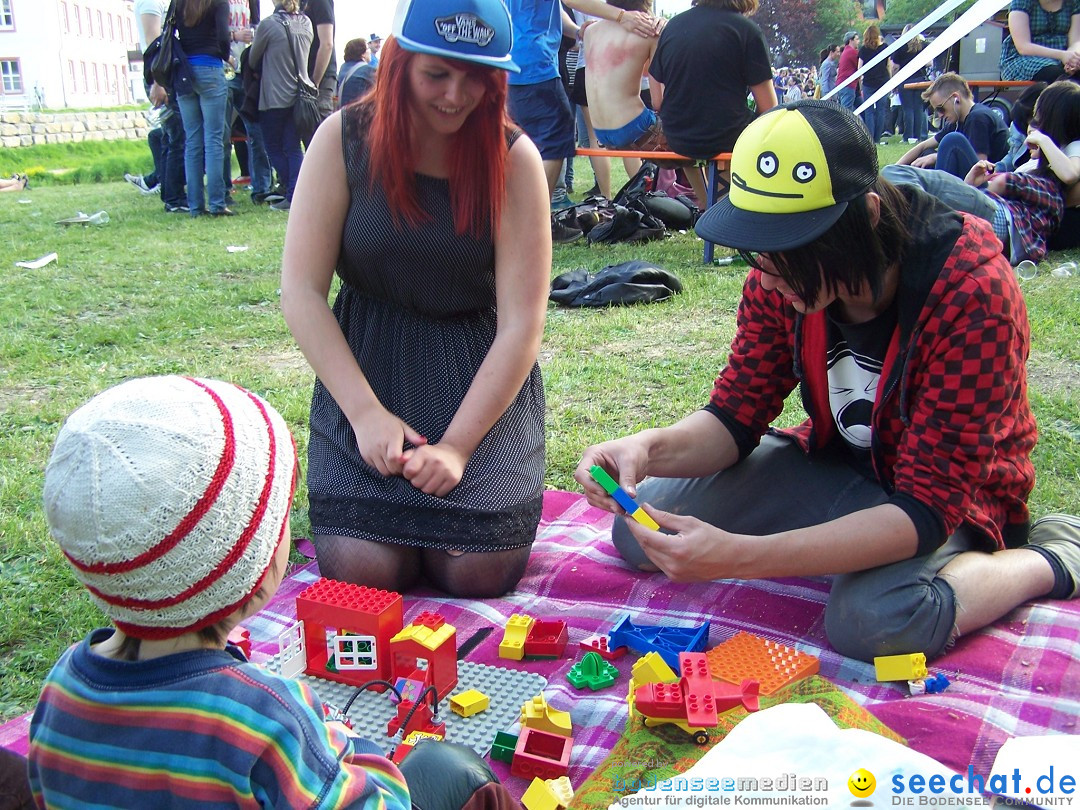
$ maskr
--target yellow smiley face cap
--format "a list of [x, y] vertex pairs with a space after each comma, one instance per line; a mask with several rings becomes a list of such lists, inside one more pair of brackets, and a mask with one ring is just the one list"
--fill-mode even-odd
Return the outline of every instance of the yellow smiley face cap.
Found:
[[741, 134], [732, 152], [730, 193], [706, 211], [696, 224], [696, 233], [708, 241], [738, 249], [760, 252], [775, 252], [802, 247], [826, 232], [843, 215], [849, 201], [869, 191], [878, 177], [877, 147], [859, 117], [833, 102], [808, 99], [776, 107], [754, 120]]

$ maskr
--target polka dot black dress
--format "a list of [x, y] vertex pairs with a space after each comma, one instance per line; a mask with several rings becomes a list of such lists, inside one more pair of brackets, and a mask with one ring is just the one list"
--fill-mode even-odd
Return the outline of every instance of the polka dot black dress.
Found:
[[[337, 271], [343, 283], [332, 309], [365, 377], [384, 406], [435, 444], [443, 436], [493, 342], [496, 330], [494, 248], [490, 235], [455, 234], [447, 180], [417, 175], [420, 204], [431, 219], [414, 228], [403, 222], [395, 225], [381, 188], [368, 185], [368, 160], [356, 114], [342, 115], [346, 170], [351, 193]], [[539, 367], [535, 364], [515, 399], [486, 435], [466, 465], [461, 482], [443, 499], [425, 494], [400, 476], [383, 477], [360, 457], [352, 427], [321, 381], [316, 380], [311, 408], [308, 477], [311, 523], [315, 534], [348, 536], [371, 541], [461, 551], [498, 551], [532, 544], [540, 515], [544, 464], [544, 395]]]

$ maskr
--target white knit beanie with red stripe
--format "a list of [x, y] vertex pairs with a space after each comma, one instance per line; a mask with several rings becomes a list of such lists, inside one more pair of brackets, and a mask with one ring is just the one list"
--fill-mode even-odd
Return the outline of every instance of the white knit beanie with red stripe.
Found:
[[49, 529], [81, 581], [118, 628], [135, 638], [153, 639], [170, 638], [214, 624], [245, 603], [261, 584], [279, 543], [286, 537], [296, 466], [296, 450], [284, 419], [263, 399], [235, 385], [218, 381], [171, 376], [134, 379], [101, 393], [71, 415], [60, 431], [45, 473], [44, 502]]

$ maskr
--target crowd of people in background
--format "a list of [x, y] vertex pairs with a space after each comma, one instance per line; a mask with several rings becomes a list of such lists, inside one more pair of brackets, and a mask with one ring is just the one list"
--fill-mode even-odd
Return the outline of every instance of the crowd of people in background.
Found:
[[[514, 33], [508, 112], [541, 151], [553, 215], [550, 234], [556, 244], [581, 239], [581, 232], [555, 219], [554, 212], [572, 204], [576, 148], [673, 152], [686, 157], [678, 176], [699, 203], [705, 201], [704, 160], [731, 149], [739, 134], [754, 118], [778, 104], [825, 97], [853, 111], [876, 94], [896, 72], [921, 59], [928, 40], [903, 28], [904, 44], [881, 57], [890, 44], [876, 22], [846, 32], [820, 51], [817, 64], [773, 64], [764, 36], [752, 18], [759, 0], [695, 0], [689, 9], [666, 21], [652, 16], [650, 0], [563, 0], [538, 9], [524, 0], [507, 0]], [[246, 182], [253, 203], [288, 212], [309, 141], [294, 125], [293, 107], [301, 91], [316, 95], [320, 119], [374, 92], [382, 39], [378, 34], [348, 39], [340, 67], [334, 55], [335, 28], [333, 0], [275, 0], [274, 13], [261, 21], [256, 0], [153, 0], [138, 0], [135, 6], [141, 42], [150, 57], [171, 7], [193, 79], [178, 91], [157, 85], [147, 71], [147, 93], [154, 107], [149, 143], [155, 164], [151, 175], [126, 175], [143, 193], [159, 193], [166, 212], [232, 217], [235, 188]], [[994, 113], [959, 96], [940, 109], [914, 84], [936, 80], [942, 70], [931, 60], [859, 113], [870, 134], [882, 143], [898, 135], [913, 148], [900, 162], [914, 164], [962, 154], [951, 173], [962, 178], [977, 160], [1000, 161], [1001, 126], [994, 130], [995, 154], [956, 147], [970, 142], [970, 131]], [[1080, 70], [1080, 43], [1070, 40], [1070, 26], [1080, 11], [1080, 0], [1071, 0], [1050, 11], [1038, 0], [1012, 0], [1001, 59], [1001, 77], [1052, 81]], [[585, 198], [612, 198], [611, 158], [591, 156], [592, 181]], [[1007, 150], [1026, 159], [1025, 135], [1013, 121]], [[641, 161], [626, 157], [624, 167], [632, 177]], [[233, 178], [233, 151], [241, 173]]]

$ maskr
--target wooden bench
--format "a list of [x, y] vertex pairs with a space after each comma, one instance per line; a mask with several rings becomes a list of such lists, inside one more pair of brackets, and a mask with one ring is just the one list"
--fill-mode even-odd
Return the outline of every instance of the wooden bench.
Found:
[[[1003, 90], [1027, 87], [1035, 83], [1031, 81], [1017, 80], [971, 80], [967, 82], [972, 91], [974, 101], [979, 102], [979, 89], [991, 90], [990, 96], [995, 96]], [[927, 90], [933, 83], [928, 81], [922, 81], [903, 84], [904, 89], [915, 90]]]
[[[651, 161], [664, 160], [675, 160], [696, 163], [703, 162], [672, 152], [656, 152], [597, 148], [577, 148], [576, 155], [587, 157], [609, 157], [632, 158]], [[705, 208], [711, 207], [718, 200], [719, 172], [730, 166], [731, 152], [725, 152], [708, 159], [709, 168], [706, 183], [707, 200]], [[714, 244], [704, 239], [703, 263], [708, 264], [713, 263]]]

